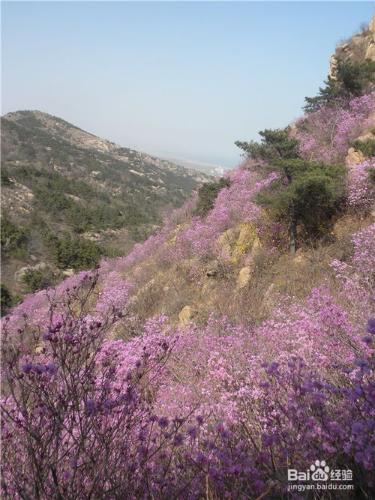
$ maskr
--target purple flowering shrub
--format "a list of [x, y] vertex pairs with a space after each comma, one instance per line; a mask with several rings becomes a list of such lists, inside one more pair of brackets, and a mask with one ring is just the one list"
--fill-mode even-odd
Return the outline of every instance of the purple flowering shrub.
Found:
[[[223, 332], [230, 326], [227, 320], [213, 320], [207, 332], [208, 346], [222, 349], [222, 353], [205, 353], [209, 358], [217, 360], [208, 367], [207, 379], [211, 379], [210, 404], [190, 399], [174, 412], [165, 397], [166, 390], [172, 398], [179, 399], [182, 386], [176, 387], [171, 381], [180, 380], [177, 361], [189, 354], [188, 343], [192, 344], [191, 331], [169, 331], [168, 336], [163, 328], [166, 318], [150, 321], [144, 335], [128, 343], [105, 340], [106, 329], [119, 317], [111, 314], [102, 322], [85, 315], [68, 313], [54, 322], [52, 305], [51, 321], [43, 336], [44, 350], [38, 353], [23, 342], [25, 331], [19, 330], [17, 339], [4, 326], [3, 369], [4, 395], [2, 399], [2, 492], [6, 498], [199, 498], [205, 494], [235, 498], [247, 498], [269, 493], [281, 498], [286, 491], [288, 464], [302, 471], [319, 456], [329, 461], [331, 467], [350, 468], [354, 471], [354, 479], [368, 495], [373, 491], [372, 476], [375, 465], [375, 397], [373, 344], [374, 320], [368, 322], [369, 338], [364, 338], [364, 351], [349, 362], [335, 360], [329, 367], [335, 374], [328, 378], [327, 361], [324, 370], [293, 355], [280, 356], [280, 361], [262, 362], [262, 356], [255, 360], [246, 335], [241, 336], [240, 328], [233, 327], [233, 338], [225, 337]], [[203, 349], [196, 354], [195, 371], [202, 365]], [[241, 365], [241, 352], [247, 344], [248, 364]], [[224, 410], [235, 399], [236, 412]], [[230, 368], [236, 354], [240, 361]], [[222, 398], [229, 391], [232, 397]]]
[[302, 118], [297, 122], [295, 136], [299, 140], [300, 146], [299, 150], [302, 157], [308, 160], [319, 161], [330, 163], [340, 162], [344, 159], [351, 144], [363, 130], [374, 126], [375, 92], [352, 99], [349, 103], [343, 103], [332, 106], [326, 106], [317, 111], [309, 114]]
[[3, 330], [2, 463], [2, 493], [5, 498], [163, 498], [256, 498], [262, 495], [278, 498], [286, 496], [288, 466], [304, 471], [315, 460], [324, 458], [332, 468], [352, 469], [355, 486], [369, 497], [374, 494], [375, 447], [374, 320], [371, 316], [373, 282], [367, 277], [374, 269], [374, 227], [370, 226], [353, 236], [354, 254], [349, 263], [334, 262], [337, 285], [334, 295], [328, 286], [314, 289], [305, 301], [282, 299], [268, 320], [259, 325], [236, 325], [226, 317], [211, 317], [206, 325], [175, 328], [164, 316], [149, 320], [138, 336], [126, 341], [110, 339], [113, 326], [122, 322], [126, 314], [130, 287], [116, 271], [106, 278], [97, 273], [90, 273], [53, 294], [37, 327], [24, 314], [22, 323], [5, 318]]
[[[66, 279], [55, 288], [51, 288], [27, 295], [23, 302], [15, 307], [7, 318], [8, 328], [15, 330], [24, 325], [26, 317], [28, 330], [40, 330], [41, 325], [49, 321], [51, 313], [51, 306], [53, 302], [54, 316], [66, 313], [66, 300], [71, 300], [72, 294], [80, 303], [90, 297], [91, 314], [97, 318], [104, 316], [113, 311], [123, 311], [128, 301], [133, 285], [122, 277], [118, 272], [114, 271], [106, 273], [102, 271], [82, 271]], [[87, 309], [88, 303], [84, 305]]]
[[341, 292], [342, 300], [347, 311], [351, 311], [352, 319], [360, 325], [366, 315], [372, 314], [374, 302], [375, 270], [375, 251], [374, 247], [375, 239], [375, 224], [372, 224], [352, 236], [352, 240], [354, 251], [352, 258], [349, 262], [343, 262], [336, 259], [331, 262], [331, 266], [334, 271]]
[[100, 271], [102, 275], [112, 271], [115, 271], [121, 274], [139, 263], [151, 258], [159, 257], [163, 259], [163, 253], [171, 235], [179, 225], [190, 222], [192, 213], [196, 205], [197, 199], [197, 193], [194, 193], [190, 199], [186, 201], [182, 207], [175, 209], [165, 217], [163, 225], [156, 233], [152, 235], [143, 242], [135, 244], [132, 250], [126, 256], [109, 259], [102, 259], [100, 266]]
[[375, 169], [375, 158], [370, 158], [362, 162], [348, 167], [347, 184], [347, 200], [350, 207], [363, 210], [369, 209], [375, 203], [375, 189], [374, 184], [370, 179], [370, 171]]
[[227, 229], [241, 222], [256, 222], [261, 214], [261, 209], [255, 202], [256, 195], [263, 189], [269, 186], [279, 177], [274, 171], [263, 178], [256, 171], [248, 169], [246, 165], [227, 174], [231, 182], [229, 187], [223, 188], [219, 193], [212, 209], [205, 218], [194, 217], [190, 223], [178, 233], [174, 246], [170, 250], [169, 254], [178, 258], [193, 256], [201, 258], [220, 256], [220, 249], [217, 241], [219, 236]]
[[167, 217], [163, 226], [158, 232], [147, 239], [144, 243], [135, 245], [133, 249], [127, 256], [108, 260], [102, 260], [99, 273], [104, 274], [115, 271], [121, 274], [136, 266], [141, 262], [145, 265], [146, 261], [157, 261], [159, 266], [165, 263], [177, 263], [184, 259], [193, 258], [203, 260], [213, 258], [226, 258], [218, 241], [219, 236], [226, 230], [240, 223], [246, 222], [257, 223], [263, 211], [255, 202], [256, 195], [263, 189], [269, 186], [278, 178], [278, 173], [272, 172], [263, 177], [251, 166], [250, 162], [245, 162], [241, 167], [227, 174], [231, 184], [219, 192], [213, 207], [205, 217], [194, 216], [194, 210], [197, 200], [196, 195], [181, 208], [175, 211]]
[[228, 495], [228, 498], [245, 498], [265, 494], [272, 498], [287, 498], [287, 468], [292, 467], [304, 472], [317, 457], [325, 457], [331, 468], [352, 469], [355, 488], [370, 496], [374, 492], [375, 448], [374, 416], [375, 412], [374, 358], [360, 359], [356, 364], [338, 367], [336, 384], [329, 383], [315, 370], [309, 369], [301, 359], [291, 357], [287, 363], [279, 364], [274, 362], [264, 365], [263, 375], [258, 382], [263, 394], [257, 401], [242, 399], [245, 417], [227, 426], [220, 424], [215, 429], [219, 437], [207, 439], [208, 448], [203, 451], [211, 488], [215, 493]]
[[[19, 328], [17, 333], [9, 329], [9, 321], [5, 322], [3, 331], [2, 360], [3, 397], [1, 402], [2, 422], [2, 495], [7, 498], [139, 498], [154, 495], [168, 497], [183, 488], [183, 481], [176, 484], [172, 467], [178, 467], [180, 458], [174, 450], [185, 441], [181, 429], [184, 423], [183, 419], [170, 420], [154, 415], [150, 387], [153, 379], [164, 366], [171, 350], [165, 339], [153, 342], [152, 350], [142, 349], [136, 359], [129, 356], [121, 367], [124, 377], [118, 375], [119, 360], [115, 350], [106, 349], [104, 341], [110, 327], [122, 317], [113, 310], [99, 321], [83, 311], [88, 304], [89, 294], [83, 300], [78, 289], [66, 298], [64, 314], [56, 313], [56, 305], [51, 303], [49, 313], [49, 321], [45, 323], [42, 337], [35, 335], [35, 342], [43, 341], [43, 349], [37, 351], [26, 336], [27, 328]], [[188, 479], [194, 479], [194, 472]]]
[[115, 310], [122, 311], [125, 307], [129, 299], [129, 296], [132, 288], [132, 284], [123, 279], [119, 273], [115, 271], [105, 274], [102, 273], [99, 285], [100, 289], [95, 306], [95, 311], [96, 313], [105, 317], [108, 313], [108, 311]]

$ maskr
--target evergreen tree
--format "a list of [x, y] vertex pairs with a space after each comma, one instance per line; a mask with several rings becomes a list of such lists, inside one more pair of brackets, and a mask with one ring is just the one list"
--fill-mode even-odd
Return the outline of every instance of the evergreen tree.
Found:
[[319, 238], [328, 231], [332, 218], [339, 208], [344, 195], [345, 177], [345, 170], [343, 166], [336, 166], [310, 162], [301, 159], [281, 160], [274, 165], [280, 171], [282, 178], [268, 190], [259, 195], [258, 202], [269, 208], [276, 218], [280, 218], [288, 221], [289, 231], [289, 244], [291, 253], [296, 252], [297, 242], [297, 231], [298, 227], [302, 228], [306, 238], [311, 239]]
[[275, 160], [285, 159], [289, 159], [298, 157], [298, 141], [290, 136], [290, 128], [288, 127], [283, 129], [265, 129], [264, 131], [260, 131], [259, 134], [262, 138], [260, 143], [255, 141], [246, 142], [236, 141], [234, 144], [244, 151], [250, 157], [271, 162]]
[[318, 96], [305, 98], [306, 105], [304, 106], [304, 110], [309, 113], [317, 110], [326, 105], [332, 105], [337, 101], [346, 100], [363, 94], [374, 86], [375, 80], [375, 61], [367, 60], [359, 62], [349, 62], [339, 60], [337, 66], [334, 77], [329, 76], [325, 82], [325, 86], [319, 88]]
[[296, 252], [298, 226], [302, 226], [307, 236], [311, 238], [320, 236], [328, 229], [329, 223], [340, 204], [344, 191], [345, 172], [344, 167], [321, 164], [305, 161], [298, 156], [298, 141], [290, 136], [290, 131], [287, 129], [265, 130], [259, 133], [262, 139], [260, 143], [253, 141], [248, 143], [239, 141], [235, 144], [245, 151], [248, 156], [256, 160], [263, 160], [259, 168], [276, 170], [280, 171], [280, 181], [272, 185], [267, 191], [260, 194], [257, 201], [266, 206], [273, 212], [275, 217], [287, 220], [289, 229], [289, 246], [292, 253]]

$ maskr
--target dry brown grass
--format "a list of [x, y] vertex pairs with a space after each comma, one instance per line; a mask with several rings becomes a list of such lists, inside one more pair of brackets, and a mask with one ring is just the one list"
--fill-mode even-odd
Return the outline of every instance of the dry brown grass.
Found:
[[[360, 218], [352, 214], [344, 216], [336, 222], [330, 239], [319, 243], [312, 247], [304, 246], [293, 256], [285, 251], [279, 252], [264, 246], [258, 249], [250, 260], [251, 274], [249, 282], [245, 287], [239, 289], [236, 282], [240, 270], [245, 261], [227, 264], [217, 261], [201, 262], [197, 259], [185, 260], [178, 263], [170, 264], [155, 257], [132, 269], [128, 278], [134, 280], [137, 285], [129, 307], [129, 313], [138, 318], [141, 323], [153, 316], [160, 314], [166, 314], [173, 323], [178, 323], [178, 314], [187, 304], [197, 311], [194, 321], [199, 324], [205, 323], [211, 313], [225, 315], [234, 320], [246, 324], [257, 324], [268, 317], [273, 308], [277, 306], [280, 295], [303, 299], [310, 293], [312, 288], [325, 284], [333, 289], [337, 286], [330, 263], [335, 259], [348, 261], [353, 253], [352, 235], [373, 221], [371, 217]], [[218, 271], [208, 276], [206, 271], [214, 268]]]

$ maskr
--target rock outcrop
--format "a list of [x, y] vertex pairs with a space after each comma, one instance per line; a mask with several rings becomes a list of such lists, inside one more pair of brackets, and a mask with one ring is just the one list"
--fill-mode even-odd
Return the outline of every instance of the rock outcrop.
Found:
[[375, 61], [375, 16], [374, 16], [367, 27], [362, 29], [362, 31], [343, 43], [338, 45], [336, 48], [335, 54], [331, 56], [330, 63], [329, 76], [335, 78], [338, 60], [343, 60], [353, 62], [359, 62], [368, 59]]
[[188, 306], [183, 307], [179, 314], [179, 322], [180, 326], [184, 326], [191, 322], [195, 315], [196, 315], [196, 311], [192, 306], [186, 305]]
[[252, 270], [250, 266], [244, 266], [240, 271], [237, 278], [237, 289], [241, 289], [246, 287], [250, 281]]
[[256, 227], [252, 224], [247, 222], [243, 222], [235, 227], [229, 229], [220, 235], [218, 242], [224, 253], [228, 255], [233, 263], [239, 262], [244, 255], [250, 253], [253, 255], [262, 246], [256, 231]]

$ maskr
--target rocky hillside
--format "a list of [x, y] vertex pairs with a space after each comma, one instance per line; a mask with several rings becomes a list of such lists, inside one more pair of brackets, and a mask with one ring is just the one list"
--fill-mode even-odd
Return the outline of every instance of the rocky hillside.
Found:
[[[375, 498], [375, 384], [375, 92], [372, 72], [329, 83], [329, 93], [321, 90], [313, 109], [288, 128], [260, 132], [261, 141], [238, 142], [245, 154], [243, 164], [219, 180], [204, 185], [183, 206], [167, 216], [161, 228], [123, 257], [102, 259], [97, 269], [72, 275], [54, 289], [31, 294], [4, 319], [3, 370], [8, 399], [4, 399], [3, 488], [8, 496], [56, 497], [89, 498], [93, 490], [98, 498], [196, 498], [263, 499], [316, 498], [310, 487], [319, 482], [320, 499]], [[304, 472], [304, 481], [294, 477]]]
[[[101, 254], [123, 254], [133, 242], [142, 239], [160, 223], [163, 210], [180, 205], [208, 177], [196, 171], [180, 167], [172, 163], [115, 144], [84, 131], [59, 118], [37, 111], [21, 111], [8, 114], [1, 119], [2, 161], [2, 207], [4, 220], [3, 243], [4, 262], [3, 279], [7, 285], [20, 292], [25, 287], [20, 282], [24, 275], [26, 265], [33, 266], [36, 274], [48, 268], [53, 275], [59, 270], [92, 266]], [[45, 277], [45, 282], [51, 279], [51, 275]], [[33, 286], [38, 287], [37, 279]]]
[[363, 61], [367, 59], [374, 61], [375, 59], [375, 16], [368, 25], [364, 26], [361, 32], [339, 44], [338, 44], [335, 52], [332, 56], [330, 62], [330, 68], [329, 75], [334, 77], [337, 69], [337, 64], [339, 60], [345, 60], [353, 63]]

